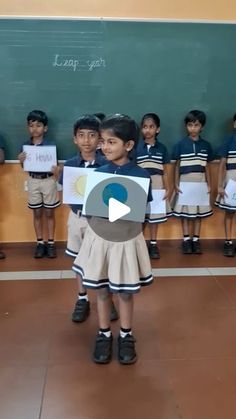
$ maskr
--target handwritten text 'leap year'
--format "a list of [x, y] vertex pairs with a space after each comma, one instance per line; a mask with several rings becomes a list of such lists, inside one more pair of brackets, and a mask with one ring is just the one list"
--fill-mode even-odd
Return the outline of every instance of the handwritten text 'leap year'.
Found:
[[74, 71], [78, 70], [82, 70], [91, 71], [97, 68], [99, 68], [106, 67], [106, 63], [104, 59], [100, 57], [96, 59], [86, 60], [80, 60], [77, 58], [64, 58], [69, 56], [65, 56], [58, 54], [54, 55], [53, 67], [70, 68]]

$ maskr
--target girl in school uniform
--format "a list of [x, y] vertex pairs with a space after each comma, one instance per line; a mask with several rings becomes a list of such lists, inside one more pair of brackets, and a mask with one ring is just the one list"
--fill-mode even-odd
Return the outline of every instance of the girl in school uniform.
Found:
[[[210, 176], [208, 164], [213, 158], [212, 148], [208, 142], [201, 138], [200, 134], [206, 122], [206, 117], [204, 112], [197, 110], [192, 110], [186, 115], [185, 120], [186, 129], [188, 135], [174, 146], [173, 155], [173, 160], [175, 160], [175, 190], [177, 194], [181, 193], [179, 186], [179, 182], [206, 182], [208, 187], [208, 193], [210, 193]], [[202, 206], [178, 205], [178, 198], [173, 210], [173, 215], [181, 218], [183, 235], [182, 250], [183, 254], [189, 254], [193, 253], [198, 254], [202, 253], [199, 237], [200, 237], [201, 223], [202, 218], [208, 217], [213, 213], [210, 206]]]
[[[137, 356], [135, 348], [135, 340], [132, 333], [133, 299], [134, 293], [138, 292], [142, 286], [151, 284], [153, 280], [149, 257], [141, 226], [137, 235], [133, 234], [132, 230], [137, 228], [137, 222], [122, 220], [111, 223], [106, 218], [92, 217], [87, 228], [82, 246], [73, 266], [74, 271], [82, 275], [84, 286], [97, 290], [97, 299], [99, 330], [96, 340], [93, 356], [94, 362], [104, 364], [110, 362], [112, 355], [112, 334], [110, 328], [109, 310], [110, 306], [109, 292], [118, 294], [120, 314], [120, 332], [118, 338], [118, 359], [121, 364], [131, 364], [136, 362]], [[129, 160], [129, 154], [138, 141], [139, 133], [135, 121], [127, 116], [117, 114], [104, 120], [101, 125], [102, 150], [109, 163], [95, 170], [100, 172], [130, 176], [151, 178], [146, 170], [139, 167], [133, 161]], [[96, 233], [96, 224], [105, 231], [110, 233], [112, 240], [105, 239]], [[131, 233], [127, 240], [119, 241], [119, 237], [122, 231]], [[149, 189], [147, 201], [151, 201], [152, 197]]]
[[226, 197], [225, 187], [230, 179], [236, 182], [236, 114], [234, 114], [233, 119], [233, 123], [234, 133], [228, 138], [224, 142], [217, 153], [220, 157], [219, 171], [218, 176], [218, 195], [216, 199], [215, 205], [221, 209], [225, 211], [224, 223], [225, 235], [225, 240], [223, 248], [223, 255], [227, 257], [233, 257], [235, 254], [235, 250], [234, 245], [232, 241], [232, 235], [233, 221], [236, 209], [236, 205], [230, 205], [224, 201]]
[[138, 165], [148, 171], [151, 176], [152, 184], [152, 191], [156, 190], [165, 189], [165, 194], [163, 199], [166, 200], [166, 212], [161, 214], [146, 214], [145, 223], [148, 223], [150, 232], [150, 242], [148, 242], [148, 250], [151, 259], [159, 259], [160, 257], [159, 249], [157, 243], [158, 225], [168, 220], [167, 219], [172, 213], [168, 198], [170, 193], [167, 170], [167, 165], [170, 161], [167, 149], [158, 139], [158, 135], [160, 131], [160, 119], [158, 115], [154, 113], [148, 113], [143, 116], [141, 123], [141, 130], [143, 138], [138, 145], [136, 155]]

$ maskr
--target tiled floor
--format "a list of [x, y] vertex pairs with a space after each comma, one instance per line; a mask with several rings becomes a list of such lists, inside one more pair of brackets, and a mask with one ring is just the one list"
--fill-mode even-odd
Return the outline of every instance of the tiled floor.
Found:
[[[86, 323], [78, 325], [72, 323], [70, 317], [76, 293], [75, 279], [61, 279], [70, 277], [71, 260], [65, 256], [61, 247], [57, 260], [38, 260], [32, 258], [32, 249], [24, 244], [6, 247], [7, 259], [0, 262], [0, 419], [144, 419], [236, 419], [236, 331], [236, 258], [224, 258], [221, 254], [221, 242], [203, 242], [205, 254], [181, 256], [178, 242], [161, 242], [161, 259], [153, 264], [154, 271], [158, 276], [152, 286], [146, 288], [136, 296], [134, 329], [139, 357], [138, 362], [132, 366], [120, 366], [116, 360], [116, 340], [114, 340], [114, 357], [110, 365], [100, 366], [91, 362], [91, 354], [97, 327], [97, 316], [94, 293], [90, 293], [92, 308], [91, 314]], [[118, 334], [119, 323], [112, 326], [114, 336]]]

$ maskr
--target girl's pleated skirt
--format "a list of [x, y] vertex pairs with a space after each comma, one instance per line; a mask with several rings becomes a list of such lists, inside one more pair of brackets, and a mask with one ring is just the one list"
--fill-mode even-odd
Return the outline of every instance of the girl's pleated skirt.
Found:
[[[111, 292], [116, 292], [135, 293], [139, 291], [141, 287], [152, 283], [153, 279], [147, 247], [142, 232], [130, 240], [122, 241], [115, 241], [105, 240], [101, 237], [88, 225], [80, 251], [74, 262], [73, 269], [76, 273], [81, 275], [85, 287], [96, 289], [104, 287], [108, 287]], [[130, 228], [131, 221], [120, 221], [117, 228]], [[95, 217], [95, 222], [97, 221], [101, 227], [102, 222], [109, 230], [109, 221], [104, 219]]]

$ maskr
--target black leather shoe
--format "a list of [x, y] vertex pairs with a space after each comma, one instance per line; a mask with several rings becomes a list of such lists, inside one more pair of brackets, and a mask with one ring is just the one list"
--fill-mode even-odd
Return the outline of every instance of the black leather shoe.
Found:
[[5, 253], [2, 251], [0, 251], [0, 260], [3, 259], [7, 258], [6, 257]]
[[47, 244], [46, 250], [47, 249], [46, 253], [48, 258], [55, 258], [57, 257], [57, 253], [56, 249], [55, 244]]
[[34, 258], [43, 258], [45, 256], [46, 250], [45, 245], [41, 243], [38, 243], [36, 246], [34, 256]]
[[235, 253], [235, 251], [233, 243], [231, 243], [225, 242], [224, 244], [223, 251], [223, 255], [227, 257], [233, 257]]
[[98, 334], [96, 339], [94, 352], [93, 355], [93, 362], [101, 364], [105, 364], [110, 362], [112, 357], [112, 343], [113, 339], [112, 336], [108, 338], [103, 334]]
[[158, 250], [157, 244], [154, 244], [150, 243], [148, 249], [150, 258], [153, 259], [160, 259], [159, 248]]
[[201, 245], [200, 241], [198, 240], [196, 241], [192, 241], [192, 253], [195, 254], [202, 254]]
[[183, 240], [182, 243], [182, 253], [185, 254], [192, 254], [192, 240], [188, 239], [190, 240]]
[[72, 314], [72, 321], [75, 322], [83, 322], [86, 320], [90, 313], [90, 302], [85, 299], [78, 299], [76, 302], [73, 313]]
[[123, 339], [120, 335], [118, 338], [118, 361], [122, 364], [132, 364], [136, 362], [137, 360], [137, 355], [135, 349], [135, 340], [133, 336], [131, 335], [126, 335]]

